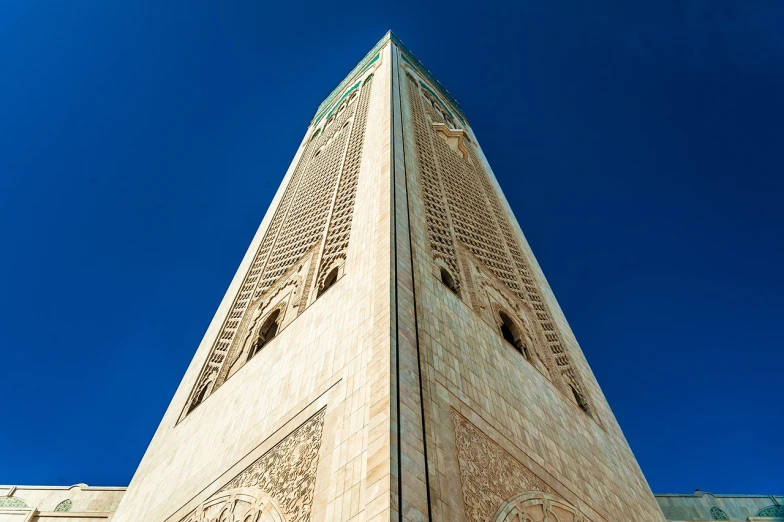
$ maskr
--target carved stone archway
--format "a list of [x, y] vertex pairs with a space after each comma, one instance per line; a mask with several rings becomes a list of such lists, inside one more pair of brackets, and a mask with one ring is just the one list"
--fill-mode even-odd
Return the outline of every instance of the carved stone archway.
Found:
[[201, 505], [182, 522], [288, 522], [276, 502], [259, 488], [251, 487], [245, 487], [219, 492]]
[[564, 501], [546, 493], [538, 491], [528, 491], [530, 492], [519, 493], [503, 503], [493, 518], [493, 522], [590, 522], [588, 518], [583, 515], [574, 507]]

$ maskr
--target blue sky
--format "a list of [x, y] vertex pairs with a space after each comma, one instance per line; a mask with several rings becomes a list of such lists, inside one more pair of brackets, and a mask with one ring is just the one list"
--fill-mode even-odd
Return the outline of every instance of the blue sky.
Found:
[[777, 493], [784, 492], [783, 265], [784, 6], [775, 1], [587, 2], [451, 3], [449, 9], [408, 2], [315, 3], [102, 1], [8, 1], [0, 5], [0, 176], [0, 346], [3, 359], [0, 483], [127, 485], [319, 103], [390, 27], [461, 103], [654, 492]]

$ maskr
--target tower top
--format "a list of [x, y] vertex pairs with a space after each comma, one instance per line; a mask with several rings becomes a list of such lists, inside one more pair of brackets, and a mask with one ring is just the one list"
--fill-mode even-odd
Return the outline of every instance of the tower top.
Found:
[[467, 121], [463, 112], [463, 108], [457, 101], [398, 37], [390, 29], [371, 49], [319, 106], [312, 123], [317, 123], [329, 110], [345, 87], [360, 76], [380, 58], [380, 50], [391, 40], [401, 51], [403, 58], [420, 71], [454, 107], [463, 121]]

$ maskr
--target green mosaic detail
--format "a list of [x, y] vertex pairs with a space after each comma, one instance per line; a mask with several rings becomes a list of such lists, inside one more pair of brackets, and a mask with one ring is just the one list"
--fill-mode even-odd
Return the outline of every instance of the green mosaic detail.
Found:
[[362, 74], [370, 68], [376, 61], [380, 59], [380, 53], [378, 53], [358, 74], [360, 75]]
[[[338, 88], [342, 87], [347, 83], [349, 78], [353, 77], [360, 76], [370, 68], [380, 57], [380, 53], [377, 53], [357, 74], [350, 73], [348, 77], [340, 84]], [[317, 111], [317, 116], [314, 120], [313, 125], [316, 125], [324, 116], [324, 111], [319, 114], [319, 110], [325, 105], [326, 101], [320, 105]], [[338, 102], [333, 105], [330, 114], [332, 113], [346, 95], [356, 88], [357, 84], [345, 93]], [[328, 99], [334, 98], [335, 91], [332, 93]], [[364, 59], [355, 69], [363, 65]]]
[[445, 111], [449, 116], [450, 118], [454, 117], [447, 107], [446, 104], [443, 103], [438, 95], [424, 83], [425, 82], [419, 81], [420, 85], [432, 95], [434, 96], [434, 97], [439, 103]]
[[[317, 115], [321, 114], [326, 108], [331, 105], [333, 101], [345, 87], [348, 84], [355, 78], [355, 76], [366, 70], [367, 66], [376, 61], [380, 56], [379, 52], [382, 46], [389, 40], [389, 35], [392, 33], [387, 33], [366, 55], [334, 90], [330, 94], [319, 106], [316, 111]], [[373, 56], [378, 53], [378, 56], [374, 57]]]
[[72, 504], [72, 500], [68, 499], [67, 499], [58, 504], [54, 510], [56, 512], [67, 512], [71, 510]]
[[[454, 108], [457, 113], [458, 117], [465, 126], [467, 124], [462, 114], [462, 107], [421, 63], [393, 34], [392, 36], [393, 41], [397, 44], [401, 51], [401, 55], [404, 61], [406, 62], [427, 78], [439, 91], [443, 97], [447, 99]], [[432, 90], [428, 89], [431, 92], [432, 94]]]
[[717, 507], [712, 507], [710, 510], [710, 514], [712, 518], [712, 520], [730, 520], [729, 518], [723, 510]]
[[784, 506], [778, 505], [772, 505], [774, 506], [769, 506], [757, 512], [756, 517], [784, 517]]
[[400, 49], [403, 60], [413, 67], [425, 77], [453, 107], [463, 125], [467, 125], [461, 106], [424, 66], [402, 42], [399, 38], [390, 31], [375, 45], [344, 79], [317, 108], [313, 124], [318, 123], [326, 114], [330, 106], [334, 111], [334, 101], [348, 84], [371, 67], [373, 63], [380, 59], [380, 49], [390, 40]]
[[25, 502], [21, 499], [16, 497], [0, 497], [0, 507], [28, 507]]
[[[341, 98], [333, 105], [331, 109], [326, 115], [327, 118], [333, 113], [340, 104], [349, 94], [355, 90], [361, 85], [359, 81], [345, 92]], [[323, 114], [314, 120], [313, 125], [316, 125], [325, 115]]]

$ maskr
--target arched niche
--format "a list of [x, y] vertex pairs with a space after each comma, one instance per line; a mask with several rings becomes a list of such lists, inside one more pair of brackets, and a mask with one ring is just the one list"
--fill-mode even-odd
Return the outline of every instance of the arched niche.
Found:
[[530, 491], [518, 493], [503, 503], [493, 518], [493, 522], [591, 522], [578, 509], [568, 503], [549, 494], [538, 491]]
[[259, 488], [250, 487], [233, 489], [219, 492], [203, 503], [182, 522], [289, 522], [280, 507], [274, 499]]

